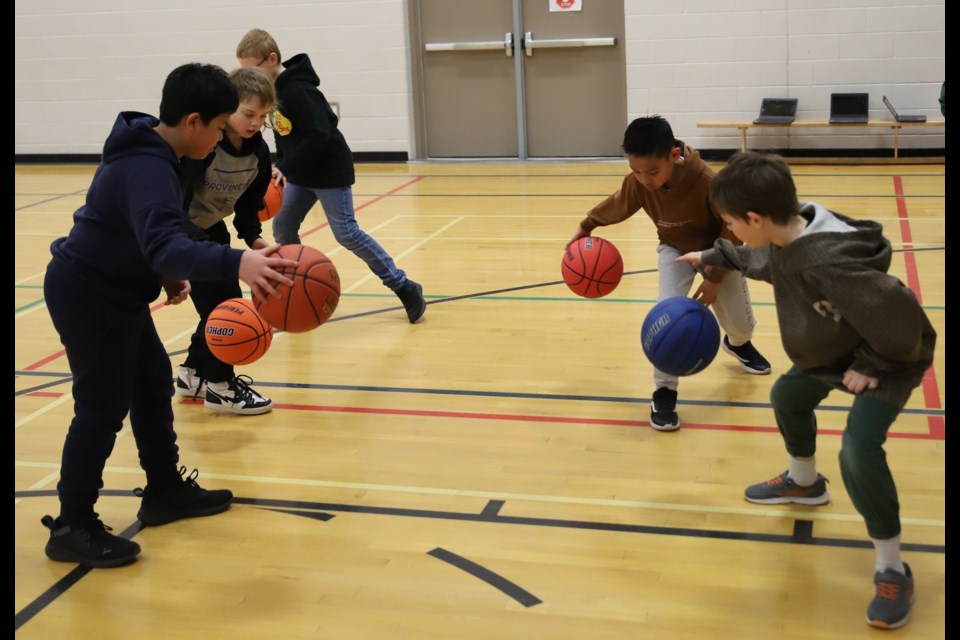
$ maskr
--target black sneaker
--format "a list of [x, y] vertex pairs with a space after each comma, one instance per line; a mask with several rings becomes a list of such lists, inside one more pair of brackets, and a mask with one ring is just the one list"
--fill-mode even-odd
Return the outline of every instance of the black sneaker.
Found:
[[[215, 515], [228, 509], [234, 495], [228, 490], [205, 490], [197, 484], [198, 469], [194, 469], [178, 486], [161, 490], [153, 490], [149, 485], [142, 489], [138, 488], [134, 490], [134, 494], [142, 498], [141, 507], [136, 516], [144, 525], [153, 526], [166, 524], [183, 518]], [[181, 477], [186, 473], [186, 467], [180, 467]]]
[[40, 522], [51, 531], [50, 536], [45, 548], [46, 555], [52, 560], [62, 562], [73, 562], [96, 568], [106, 568], [122, 566], [133, 562], [141, 551], [141, 547], [136, 542], [111, 534], [112, 529], [99, 520], [98, 514], [94, 513], [91, 519], [81, 523], [62, 525], [58, 519], [46, 514]]
[[908, 622], [910, 609], [915, 599], [914, 584], [912, 572], [909, 566], [904, 562], [905, 575], [891, 569], [875, 573], [874, 579], [876, 594], [869, 606], [866, 617], [866, 622], [871, 626], [882, 629], [896, 629], [902, 627]]
[[654, 392], [651, 404], [651, 411], [650, 424], [653, 429], [660, 431], [674, 431], [679, 429], [680, 423], [676, 408], [677, 398], [678, 394], [675, 390], [671, 390], [665, 387], [661, 387]]
[[426, 309], [427, 304], [422, 293], [422, 286], [418, 283], [413, 281], [408, 278], [400, 289], [396, 291], [397, 296], [399, 297], [405, 308], [410, 323], [415, 323], [422, 317]]
[[247, 375], [238, 375], [225, 382], [216, 382], [206, 381], [204, 406], [220, 413], [232, 413], [242, 415], [258, 415], [272, 411], [272, 400], [260, 394], [251, 387], [253, 380]]
[[724, 351], [736, 358], [747, 373], [758, 375], [766, 375], [771, 373], [771, 365], [756, 349], [750, 341], [740, 346], [734, 347], [730, 344], [728, 337], [725, 335], [720, 345]]

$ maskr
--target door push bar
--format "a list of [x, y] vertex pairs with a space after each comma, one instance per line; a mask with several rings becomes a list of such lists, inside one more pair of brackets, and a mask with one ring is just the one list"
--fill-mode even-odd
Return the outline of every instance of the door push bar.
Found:
[[531, 32], [524, 33], [523, 47], [527, 56], [532, 56], [535, 48], [559, 48], [582, 47], [614, 46], [616, 42], [616, 37], [599, 37], [585, 38], [563, 39], [548, 39], [534, 40]]
[[[616, 45], [616, 37], [608, 37], [576, 38], [570, 39], [548, 39], [534, 40], [531, 32], [527, 31], [521, 44], [527, 56], [532, 56], [535, 48], [565, 48], [611, 46]], [[425, 43], [426, 52], [452, 51], [504, 50], [506, 57], [513, 57], [513, 33], [508, 31], [502, 41], [453, 42], [443, 43]]]
[[446, 43], [425, 43], [425, 49], [428, 52], [443, 51], [465, 51], [488, 50], [498, 50], [503, 49], [507, 57], [513, 57], [513, 36], [512, 32], [506, 32], [504, 40], [499, 41], [460, 42]]

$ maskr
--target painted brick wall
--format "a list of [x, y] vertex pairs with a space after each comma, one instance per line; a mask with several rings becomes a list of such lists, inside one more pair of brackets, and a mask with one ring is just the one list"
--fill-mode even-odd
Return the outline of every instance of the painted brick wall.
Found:
[[[244, 0], [170, 0], [160, 3], [137, 0], [15, 0], [15, 154], [97, 154], [118, 111], [131, 109], [157, 113], [163, 78], [177, 65], [191, 61], [213, 62], [229, 69], [235, 66], [234, 47], [244, 32], [255, 25], [273, 33], [285, 57], [298, 52], [309, 52], [328, 100], [339, 102], [342, 129], [355, 152], [413, 152], [413, 123], [406, 0], [282, 0], [277, 4]], [[826, 117], [831, 91], [869, 91], [872, 115], [887, 117], [880, 98], [885, 94], [904, 112], [940, 115], [937, 100], [945, 71], [945, 1], [888, 0], [625, 0], [628, 116], [658, 113], [670, 119], [679, 137], [700, 148], [738, 148], [738, 139], [733, 131], [697, 129], [698, 120], [754, 117], [763, 96], [788, 96], [800, 99], [800, 117]], [[750, 133], [752, 146], [771, 148], [890, 148], [890, 134], [862, 128], [842, 136], [816, 129], [786, 134]], [[902, 135], [902, 148], [944, 148], [943, 129], [939, 133]]]

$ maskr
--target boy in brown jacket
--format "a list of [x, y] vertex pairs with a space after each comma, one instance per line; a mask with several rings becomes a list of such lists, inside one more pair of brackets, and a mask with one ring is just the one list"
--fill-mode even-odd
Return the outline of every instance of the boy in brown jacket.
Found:
[[[724, 231], [723, 223], [710, 198], [709, 190], [714, 173], [700, 158], [699, 153], [674, 137], [671, 126], [660, 115], [635, 119], [625, 131], [623, 146], [631, 171], [624, 179], [620, 189], [591, 210], [578, 227], [570, 242], [589, 236], [596, 227], [623, 222], [642, 208], [656, 225], [658, 237], [658, 301], [671, 297], [687, 296], [697, 273], [691, 266], [674, 261], [677, 257], [691, 251], [708, 249], [718, 237], [736, 238]], [[755, 321], [745, 280], [738, 272], [728, 273], [716, 269], [706, 275], [693, 297], [714, 309], [720, 325], [726, 333], [721, 343], [722, 349], [737, 359], [746, 373], [762, 375], [770, 373], [770, 364], [751, 344]], [[652, 398], [650, 424], [658, 431], [676, 431], [681, 425], [676, 409], [678, 378], [654, 368], [655, 391]]]

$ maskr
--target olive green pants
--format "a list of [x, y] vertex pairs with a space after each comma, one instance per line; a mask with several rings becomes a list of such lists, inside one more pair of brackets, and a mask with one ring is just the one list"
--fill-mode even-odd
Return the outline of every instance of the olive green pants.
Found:
[[[874, 539], [885, 540], [900, 535], [899, 503], [896, 487], [886, 460], [886, 454], [883, 448], [888, 431], [900, 412], [900, 407], [872, 398], [859, 395], [854, 399], [843, 434], [839, 462], [844, 485], [856, 509], [864, 519], [869, 536]], [[777, 424], [790, 455], [798, 458], [813, 457], [816, 451], [817, 422], [814, 410], [834, 388], [791, 367], [772, 387], [771, 400]]]

